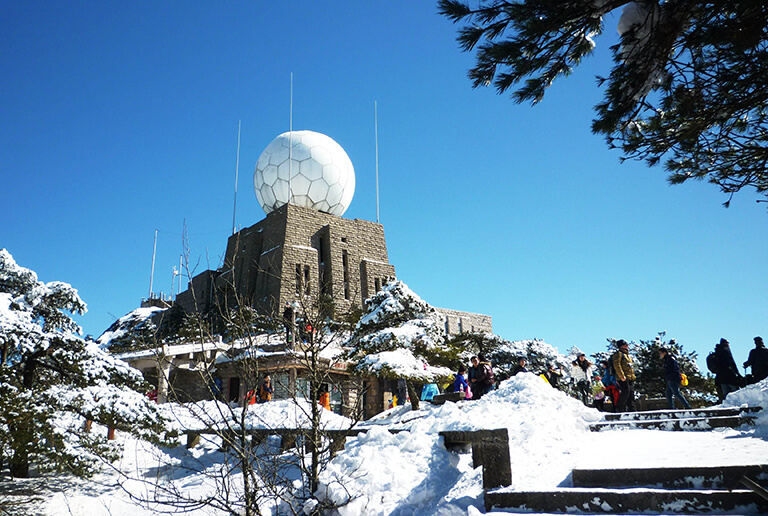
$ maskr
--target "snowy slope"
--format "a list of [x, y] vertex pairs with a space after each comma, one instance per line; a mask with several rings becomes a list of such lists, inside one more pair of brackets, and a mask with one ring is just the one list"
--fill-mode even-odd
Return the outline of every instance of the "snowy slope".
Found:
[[[502, 383], [500, 389], [479, 400], [434, 406], [427, 404], [416, 413], [407, 406], [395, 408], [361, 424], [369, 432], [347, 440], [346, 448], [331, 463], [322, 475], [321, 498], [340, 501], [353, 497], [349, 504], [338, 511], [340, 515], [431, 514], [451, 515], [483, 513], [481, 470], [471, 468], [471, 456], [446, 452], [437, 431], [462, 429], [509, 428], [513, 482], [513, 489], [547, 489], [570, 486], [569, 472], [576, 466], [592, 467], [670, 465], [675, 466], [749, 464], [768, 458], [768, 417], [760, 414], [757, 427], [699, 432], [668, 432], [653, 430], [632, 430], [592, 433], [587, 428], [588, 422], [598, 420], [601, 414], [554, 390], [534, 374], [523, 374]], [[52, 494], [44, 513], [55, 516], [80, 515], [145, 516], [156, 512], [130, 502], [126, 493], [114, 487], [117, 478], [114, 473], [105, 473], [99, 480], [103, 486], [98, 489], [78, 481], [70, 481], [68, 487]], [[219, 456], [212, 444], [192, 449], [158, 450], [129, 440], [120, 468], [139, 478], [157, 473], [157, 457], [199, 468], [215, 468]], [[726, 405], [744, 404], [768, 406], [768, 384], [767, 380], [728, 396]], [[175, 478], [178, 486], [190, 493], [203, 492], [211, 488], [209, 478], [197, 471]], [[270, 419], [294, 417], [288, 405], [272, 405], [251, 410], [271, 410]], [[124, 482], [125, 489], [146, 494], [147, 486], [136, 481]], [[219, 514], [208, 508], [201, 508], [190, 513], [196, 515]], [[408, 430], [397, 434], [387, 432], [388, 426]], [[620, 452], [606, 457], [605, 449], [616, 449]], [[264, 508], [266, 514], [276, 514], [273, 506]]]

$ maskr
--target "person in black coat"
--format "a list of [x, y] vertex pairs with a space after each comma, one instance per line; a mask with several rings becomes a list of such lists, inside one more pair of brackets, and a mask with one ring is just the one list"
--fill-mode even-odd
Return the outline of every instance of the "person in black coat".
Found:
[[469, 384], [473, 394], [472, 399], [480, 399], [480, 387], [477, 383], [478, 376], [479, 372], [479, 360], [477, 356], [472, 356], [470, 360], [471, 365], [468, 369], [467, 380]]
[[553, 388], [559, 389], [560, 378], [562, 377], [562, 372], [555, 368], [554, 364], [550, 362], [551, 363], [547, 363], [547, 370], [543, 373], [547, 380]]
[[660, 357], [664, 360], [665, 366], [665, 376], [667, 404], [669, 409], [675, 409], [674, 399], [678, 399], [685, 409], [692, 409], [689, 403], [680, 392], [681, 375], [679, 365], [668, 349], [662, 347], [660, 350]]
[[762, 337], [758, 336], [754, 338], [755, 348], [750, 351], [747, 361], [743, 364], [745, 368], [752, 366], [752, 382], [756, 383], [768, 377], [768, 350], [765, 346]]
[[511, 375], [514, 376], [522, 372], [528, 372], [528, 369], [526, 367], [527, 360], [523, 357], [520, 357], [517, 363], [513, 368]]
[[723, 337], [715, 348], [715, 357], [716, 369], [715, 384], [718, 387], [721, 403], [729, 393], [737, 390], [745, 384], [743, 376], [739, 372], [737, 366], [734, 360], [730, 349], [728, 340]]

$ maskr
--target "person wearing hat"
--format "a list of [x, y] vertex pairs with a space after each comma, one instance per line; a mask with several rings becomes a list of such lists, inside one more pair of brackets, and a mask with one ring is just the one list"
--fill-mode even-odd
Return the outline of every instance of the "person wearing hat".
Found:
[[758, 336], [754, 338], [755, 348], [750, 351], [747, 361], [743, 363], [744, 369], [751, 366], [752, 374], [752, 383], [756, 383], [768, 377], [768, 350], [765, 346], [762, 337]]
[[729, 393], [737, 390], [745, 384], [743, 376], [739, 372], [737, 366], [734, 360], [730, 349], [728, 340], [721, 338], [720, 343], [716, 345], [714, 353], [715, 357], [716, 370], [715, 383], [718, 389], [720, 399], [721, 403]]
[[[675, 409], [674, 399], [678, 399], [685, 409], [692, 409], [689, 403], [680, 392], [681, 372], [677, 362], [667, 348], [661, 346], [659, 354], [665, 365], [666, 396], [669, 409]], [[671, 340], [669, 344], [674, 344], [675, 340]]]
[[635, 409], [633, 384], [636, 378], [632, 364], [632, 359], [629, 353], [629, 344], [622, 339], [616, 342], [618, 350], [611, 358], [614, 368], [620, 392], [616, 408], [616, 412], [624, 412], [628, 411], [633, 412]]

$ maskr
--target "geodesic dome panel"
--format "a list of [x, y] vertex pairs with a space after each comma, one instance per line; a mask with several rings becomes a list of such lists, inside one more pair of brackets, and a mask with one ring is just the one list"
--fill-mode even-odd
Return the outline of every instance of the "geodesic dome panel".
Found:
[[267, 214], [287, 203], [303, 206], [334, 215], [340, 216], [346, 211], [354, 195], [355, 183], [354, 169], [348, 156], [341, 146], [328, 136], [312, 131], [296, 131], [281, 134], [270, 143], [262, 153], [257, 162], [254, 173], [254, 189], [258, 202]]

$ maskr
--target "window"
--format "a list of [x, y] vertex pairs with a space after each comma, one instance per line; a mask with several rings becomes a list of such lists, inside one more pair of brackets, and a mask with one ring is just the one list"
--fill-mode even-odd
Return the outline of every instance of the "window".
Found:
[[304, 270], [304, 285], [305, 295], [310, 295], [310, 267], [305, 265]]
[[[343, 249], [342, 254], [343, 275], [344, 289], [344, 296], [346, 300], [350, 299], [349, 273], [349, 260], [347, 251]], [[345, 241], [344, 237], [342, 240]]]
[[375, 285], [375, 292], [379, 292], [381, 289], [381, 280], [378, 278], [377, 277], [374, 281]]
[[296, 294], [299, 295], [301, 294], [302, 280], [302, 275], [301, 264], [296, 264], [295, 269]]

